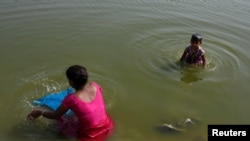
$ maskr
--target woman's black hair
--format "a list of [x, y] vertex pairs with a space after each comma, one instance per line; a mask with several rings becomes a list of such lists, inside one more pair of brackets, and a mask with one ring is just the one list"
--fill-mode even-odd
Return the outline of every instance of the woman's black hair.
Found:
[[86, 68], [82, 66], [78, 65], [73, 65], [71, 66], [67, 69], [66, 74], [67, 78], [73, 82], [73, 86], [72, 87], [77, 90], [81, 89], [87, 82], [88, 80], [88, 74]]
[[191, 40], [192, 41], [197, 42], [198, 40], [201, 44], [202, 42], [202, 36], [200, 34], [196, 33], [192, 35]]

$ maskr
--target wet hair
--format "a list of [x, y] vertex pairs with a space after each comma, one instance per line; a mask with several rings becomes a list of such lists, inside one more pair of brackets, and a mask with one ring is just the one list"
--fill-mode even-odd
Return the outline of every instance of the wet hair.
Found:
[[193, 42], [198, 42], [202, 43], [202, 36], [200, 34], [196, 33], [194, 34], [193, 34], [190, 41]]
[[77, 90], [81, 89], [86, 83], [87, 83], [88, 79], [87, 69], [85, 67], [78, 65], [73, 65], [71, 66], [66, 70], [66, 74], [67, 78], [73, 82], [73, 86], [72, 87]]

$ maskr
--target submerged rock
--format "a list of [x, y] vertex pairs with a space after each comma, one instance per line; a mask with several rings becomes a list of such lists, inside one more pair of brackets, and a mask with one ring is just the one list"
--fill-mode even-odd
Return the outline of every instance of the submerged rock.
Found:
[[164, 123], [162, 126], [162, 128], [167, 128], [165, 129], [171, 131], [182, 132], [186, 130], [183, 129], [175, 127], [171, 124]]
[[161, 132], [168, 133], [179, 133], [184, 132], [188, 130], [192, 127], [194, 127], [200, 124], [201, 123], [200, 120], [193, 118], [187, 118], [183, 121], [181, 121], [174, 123], [164, 123], [158, 126], [157, 125], [157, 130]]

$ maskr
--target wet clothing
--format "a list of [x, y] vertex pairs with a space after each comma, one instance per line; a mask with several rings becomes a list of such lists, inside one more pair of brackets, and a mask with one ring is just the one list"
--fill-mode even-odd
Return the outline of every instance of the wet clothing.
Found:
[[114, 125], [112, 119], [107, 115], [104, 100], [102, 94], [102, 88], [95, 81], [90, 84], [97, 88], [95, 89], [97, 90], [96, 95], [94, 100], [90, 102], [85, 102], [81, 100], [73, 94], [68, 95], [64, 100], [63, 99], [62, 105], [72, 110], [76, 116], [75, 117], [75, 118], [69, 116], [69, 118], [65, 117], [61, 118], [58, 122], [63, 126], [59, 127], [59, 130], [65, 134], [71, 134], [74, 136], [75, 131], [79, 141], [104, 141], [107, 136], [109, 135], [112, 130]]
[[184, 58], [184, 62], [188, 63], [189, 64], [201, 64], [203, 63], [202, 58], [203, 55], [204, 57], [205, 52], [203, 48], [199, 46], [199, 48], [197, 52], [193, 53], [192, 51], [192, 47], [190, 46], [189, 46], [185, 48], [186, 49], [183, 51], [187, 53], [185, 57]]

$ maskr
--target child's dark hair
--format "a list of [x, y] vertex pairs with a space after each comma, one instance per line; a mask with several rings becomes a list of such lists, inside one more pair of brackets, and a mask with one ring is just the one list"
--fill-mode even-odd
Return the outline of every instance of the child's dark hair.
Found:
[[67, 78], [73, 82], [73, 86], [71, 86], [75, 88], [74, 89], [78, 90], [84, 86], [87, 82], [88, 80], [88, 76], [86, 68], [82, 66], [78, 65], [73, 65], [71, 66], [67, 69], [66, 74]]
[[198, 42], [202, 43], [202, 36], [200, 34], [196, 33], [192, 35], [191, 40], [191, 41], [195, 42], [199, 41]]

